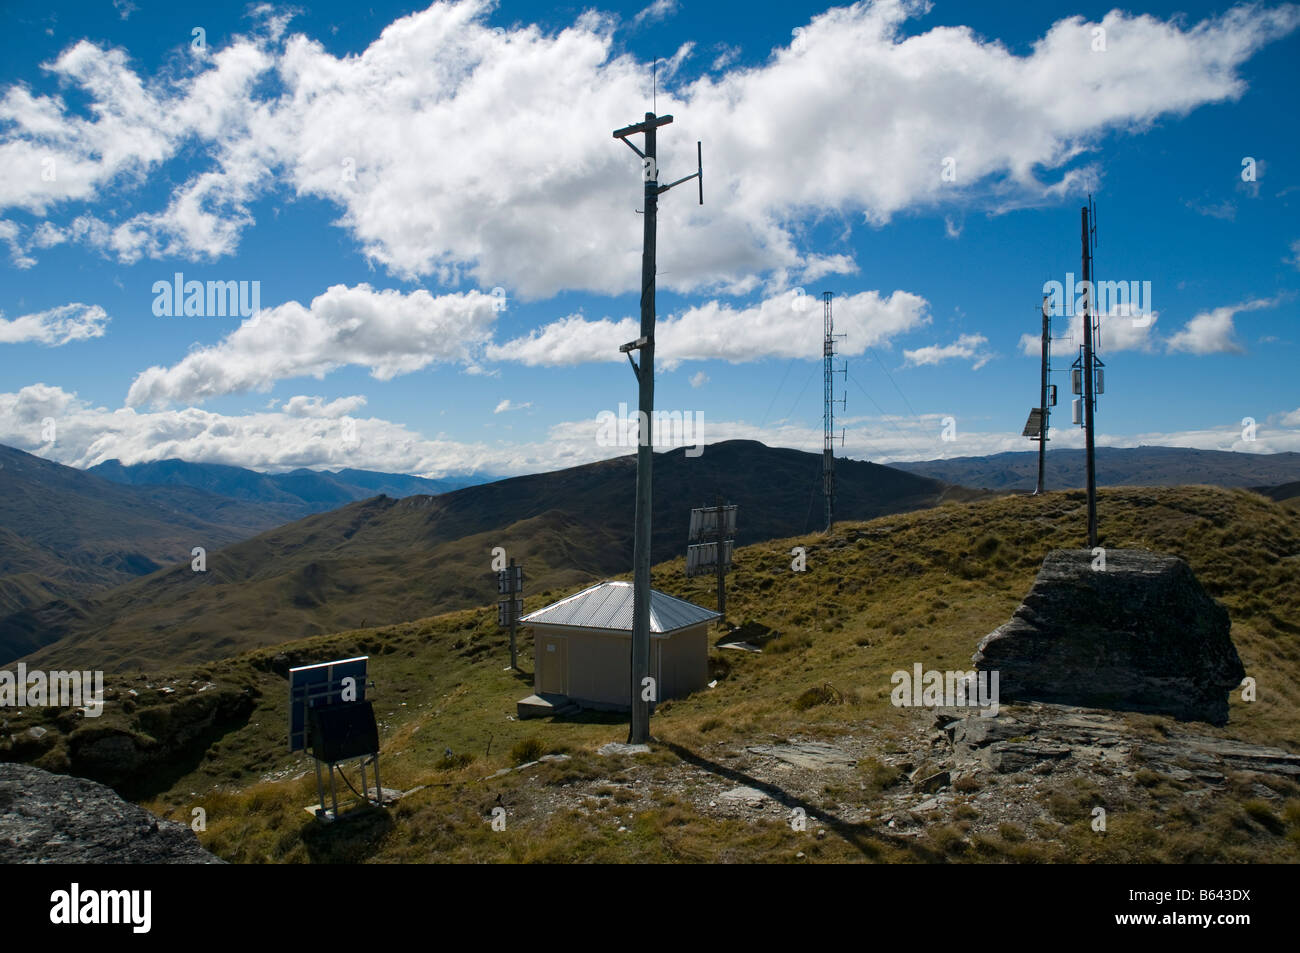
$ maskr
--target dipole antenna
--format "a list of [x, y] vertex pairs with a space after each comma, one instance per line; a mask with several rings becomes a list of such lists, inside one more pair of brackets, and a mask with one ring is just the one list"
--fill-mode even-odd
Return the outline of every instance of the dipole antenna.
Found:
[[1095, 412], [1097, 395], [1104, 392], [1103, 364], [1094, 354], [1099, 343], [1100, 317], [1096, 314], [1093, 274], [1093, 251], [1096, 243], [1095, 208], [1090, 194], [1086, 205], [1081, 208], [1081, 247], [1084, 306], [1081, 318], [1083, 338], [1079, 356], [1072, 366], [1072, 392], [1077, 395], [1073, 403], [1073, 422], [1085, 427], [1088, 534], [1088, 547], [1095, 548], [1098, 544], [1095, 461]]
[[[652, 433], [654, 385], [653, 364], [654, 356], [657, 199], [659, 195], [692, 178], [699, 179], [699, 201], [702, 206], [702, 146], [697, 140], [697, 172], [663, 186], [658, 185], [657, 148], [657, 128], [673, 121], [672, 115], [658, 116], [652, 111], [645, 113], [643, 122], [617, 129], [613, 134], [641, 157], [644, 187], [643, 245], [640, 337], [619, 348], [627, 355], [639, 385], [639, 426], [635, 506], [633, 624], [630, 652], [630, 727], [628, 743], [643, 744], [648, 741], [650, 706], [659, 691], [649, 674], [650, 612], [650, 570], [652, 515]], [[629, 141], [628, 136], [644, 134], [644, 151]], [[639, 366], [632, 356], [632, 351], [640, 351], [641, 361]]]
[[[833, 520], [835, 489], [835, 474], [833, 450], [835, 435], [834, 415], [833, 374], [841, 372], [834, 370], [835, 339], [847, 337], [843, 334], [837, 335], [833, 332], [832, 292], [826, 290], [823, 294], [824, 308], [824, 436], [823, 459], [823, 486], [826, 532], [830, 532]], [[845, 389], [847, 389], [847, 361], [841, 370], [845, 377]], [[846, 407], [847, 394], [839, 400], [842, 407]], [[843, 446], [844, 442], [843, 430], [838, 438]]]
[[1049, 437], [1051, 407], [1056, 406], [1056, 386], [1049, 383], [1051, 343], [1049, 296], [1044, 294], [1042, 304], [1040, 402], [1038, 407], [1032, 408], [1022, 435], [1039, 442], [1037, 483], [1034, 495], [1045, 493], [1045, 467], [1046, 443]]

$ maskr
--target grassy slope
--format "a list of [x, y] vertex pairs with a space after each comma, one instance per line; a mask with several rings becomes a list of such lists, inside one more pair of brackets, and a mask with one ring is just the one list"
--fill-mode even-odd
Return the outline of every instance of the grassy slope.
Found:
[[[198, 662], [288, 640], [365, 626], [388, 624], [480, 604], [494, 588], [489, 568], [491, 548], [502, 546], [528, 568], [530, 588], [576, 585], [620, 571], [631, 563], [630, 511], [635, 489], [635, 462], [632, 456], [477, 486], [434, 497], [374, 498], [286, 525], [219, 551], [209, 547], [206, 573], [193, 573], [187, 561], [104, 594], [55, 641], [26, 660], [30, 664], [56, 668], [97, 666], [113, 672], [146, 669], [160, 660]], [[822, 507], [819, 494], [809, 494], [822, 465], [817, 455], [739, 440], [713, 445], [699, 458], [686, 458], [684, 449], [665, 453], [656, 460], [654, 558], [666, 559], [683, 550], [690, 508], [711, 501], [715, 489], [741, 505], [738, 544], [799, 533]], [[941, 499], [970, 497], [971, 492], [870, 463], [845, 460], [837, 474], [840, 513], [859, 518], [931, 506]]]
[[[625, 737], [625, 723], [615, 715], [523, 724], [509, 718], [531, 683], [504, 670], [505, 641], [490, 610], [469, 610], [383, 629], [341, 633], [285, 646], [295, 664], [369, 652], [380, 716], [384, 785], [407, 789], [424, 785], [389, 812], [322, 829], [302, 812], [315, 795], [308, 759], [284, 752], [285, 682], [271, 671], [274, 648], [207, 666], [203, 675], [262, 692], [251, 719], [213, 745], [198, 769], [166, 784], [146, 805], [158, 813], [187, 821], [196, 805], [208, 813], [204, 845], [233, 861], [644, 861], [793, 859], [797, 850], [822, 860], [1239, 860], [1300, 860], [1300, 788], [1291, 785], [1281, 818], [1256, 823], [1242, 813], [1250, 779], [1232, 779], [1242, 793], [1205, 817], [1179, 811], [1179, 788], [1160, 784], [1114, 819], [1106, 838], [1089, 837], [1086, 812], [1055, 839], [980, 838], [967, 850], [949, 827], [909, 841], [854, 825], [812, 842], [775, 817], [749, 822], [702, 816], [664, 787], [635, 802], [637, 816], [625, 818], [633, 779], [687, 777], [693, 769], [682, 761], [718, 763], [730, 750], [766, 738], [863, 736], [884, 751], [892, 739], [924, 728], [933, 714], [889, 706], [889, 674], [917, 662], [936, 669], [966, 668], [978, 638], [1010, 617], [1048, 549], [1083, 545], [1084, 496], [1074, 491], [960, 504], [837, 527], [834, 533], [743, 548], [729, 586], [729, 616], [759, 633], [764, 625], [780, 633], [760, 655], [714, 650], [718, 688], [663, 705], [651, 724], [660, 745], [637, 765], [594, 756], [595, 746]], [[1103, 543], [1111, 547], [1144, 547], [1181, 555], [1231, 614], [1234, 638], [1249, 674], [1259, 680], [1259, 701], [1247, 704], [1234, 694], [1229, 725], [1203, 732], [1296, 750], [1300, 725], [1300, 521], [1295, 512], [1246, 491], [1190, 487], [1104, 489], [1100, 506]], [[710, 581], [684, 579], [680, 558], [655, 569], [655, 587], [709, 605]], [[482, 781], [493, 771], [544, 751], [568, 751], [573, 759]], [[880, 786], [867, 758], [858, 790], [827, 792], [829, 800], [877, 798]], [[798, 696], [828, 682], [845, 701], [799, 710]], [[579, 807], [548, 808], [548, 797], [596, 783], [598, 792]], [[487, 822], [496, 803], [508, 805], [511, 828], [496, 834]], [[808, 546], [808, 572], [789, 572], [792, 545]], [[565, 593], [558, 590], [529, 597], [529, 611]], [[1124, 715], [1150, 731], [1163, 719]], [[530, 640], [524, 639], [523, 666], [531, 671]], [[1063, 790], [1055, 804], [1084, 795]]]

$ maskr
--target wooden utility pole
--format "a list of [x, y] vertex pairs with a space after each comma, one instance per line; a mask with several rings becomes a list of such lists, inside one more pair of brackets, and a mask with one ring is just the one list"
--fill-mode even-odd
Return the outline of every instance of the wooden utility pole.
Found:
[[[652, 428], [654, 401], [654, 350], [657, 198], [659, 194], [691, 178], [700, 178], [700, 201], [702, 205], [702, 160], [697, 142], [697, 158], [701, 162], [697, 173], [661, 187], [658, 183], [657, 152], [657, 127], [673, 122], [672, 115], [659, 116], [647, 111], [643, 122], [615, 130], [613, 136], [620, 139], [642, 158], [644, 186], [643, 254], [640, 309], [641, 313], [640, 337], [619, 349], [628, 356], [639, 385], [639, 425], [635, 505], [633, 623], [630, 653], [630, 693], [631, 715], [628, 743], [645, 744], [649, 738], [648, 726], [651, 700], [646, 694], [649, 676], [650, 620], [650, 571], [652, 512]], [[639, 133], [644, 135], [644, 151], [629, 141], [627, 137]], [[632, 356], [632, 351], [640, 351], [640, 366]]]

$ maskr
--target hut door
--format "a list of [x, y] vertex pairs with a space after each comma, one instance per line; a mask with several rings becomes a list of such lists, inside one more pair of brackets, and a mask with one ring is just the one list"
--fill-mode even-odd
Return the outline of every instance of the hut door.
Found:
[[540, 641], [537, 663], [539, 674], [539, 690], [544, 693], [565, 694], [567, 689], [566, 681], [567, 665], [566, 639], [552, 636], [543, 636]]

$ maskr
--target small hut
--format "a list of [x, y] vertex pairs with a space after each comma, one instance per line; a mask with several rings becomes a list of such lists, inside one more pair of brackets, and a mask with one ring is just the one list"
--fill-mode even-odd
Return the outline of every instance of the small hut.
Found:
[[[630, 655], [633, 613], [633, 583], [607, 580], [520, 618], [520, 624], [533, 627], [535, 656], [535, 694], [517, 702], [519, 718], [546, 716], [573, 707], [618, 711], [630, 710]], [[706, 686], [708, 679], [708, 625], [720, 614], [652, 589], [650, 601], [650, 674], [656, 681], [658, 701], [685, 696]]]

